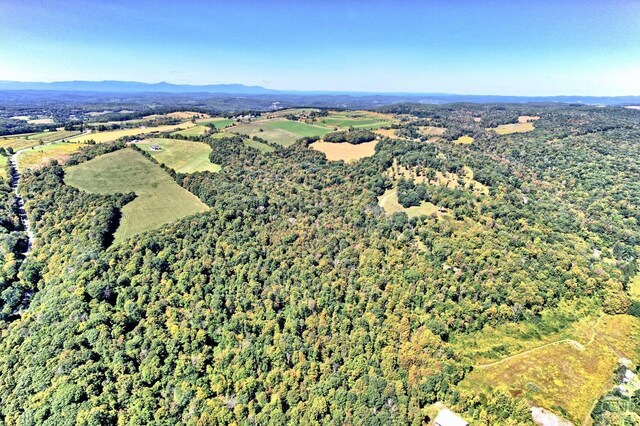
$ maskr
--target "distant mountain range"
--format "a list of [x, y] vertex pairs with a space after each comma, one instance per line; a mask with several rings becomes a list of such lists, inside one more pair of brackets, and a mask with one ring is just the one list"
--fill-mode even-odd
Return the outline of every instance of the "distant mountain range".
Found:
[[198, 85], [181, 85], [164, 82], [150, 84], [146, 83], [129, 81], [66, 81], [45, 83], [43, 82], [30, 82], [0, 81], [0, 90], [26, 90], [49, 91], [84, 92], [125, 93], [209, 93], [232, 94], [264, 94], [281, 93], [281, 92], [264, 88], [259, 86], [247, 86], [240, 84]]
[[205, 94], [229, 96], [269, 96], [276, 100], [290, 96], [319, 97], [330, 97], [371, 98], [373, 102], [384, 104], [399, 102], [416, 102], [434, 104], [461, 102], [482, 103], [511, 103], [544, 102], [579, 103], [593, 105], [640, 105], [640, 96], [611, 96], [607, 97], [587, 96], [512, 96], [490, 95], [467, 95], [440, 93], [388, 93], [366, 92], [332, 91], [299, 91], [270, 89], [259, 86], [247, 86], [240, 84], [194, 85], [174, 84], [165, 82], [155, 83], [147, 83], [128, 81], [87, 81], [33, 82], [0, 81], [0, 91], [66, 92], [73, 93], [152, 94]]

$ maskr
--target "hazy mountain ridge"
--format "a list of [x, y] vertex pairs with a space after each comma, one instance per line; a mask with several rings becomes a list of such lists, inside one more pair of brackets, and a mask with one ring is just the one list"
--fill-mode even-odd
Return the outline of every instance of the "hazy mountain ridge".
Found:
[[533, 96], [483, 95], [474, 95], [439, 93], [414, 93], [398, 92], [390, 93], [343, 91], [304, 91], [271, 89], [260, 86], [248, 86], [241, 84], [223, 84], [201, 85], [176, 84], [164, 82], [150, 83], [109, 80], [107, 81], [82, 81], [32, 82], [0, 81], [0, 91], [37, 91], [115, 93], [158, 93], [181, 94], [195, 93], [227, 95], [295, 95], [318, 96], [381, 97], [382, 103], [387, 103], [391, 100], [436, 104], [461, 102], [482, 103], [511, 103], [544, 102], [578, 103], [598, 105], [617, 105], [640, 104], [640, 96]]

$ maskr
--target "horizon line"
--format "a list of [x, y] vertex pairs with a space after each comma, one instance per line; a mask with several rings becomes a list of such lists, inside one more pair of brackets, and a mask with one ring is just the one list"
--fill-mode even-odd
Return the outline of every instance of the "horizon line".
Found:
[[[276, 92], [282, 92], [279, 94], [343, 94], [397, 96], [402, 96], [406, 95], [415, 96], [465, 96], [469, 97], [478, 96], [537, 98], [613, 98], [640, 97], [640, 94], [610, 95], [588, 95], [547, 94], [539, 95], [507, 94], [484, 93], [480, 94], [458, 93], [447, 92], [397, 91], [353, 90], [327, 89], [286, 89], [266, 87], [261, 85], [238, 83], [206, 83], [202, 84], [190, 83], [176, 83], [163, 80], [155, 82], [142, 81], [138, 80], [116, 80], [112, 79], [92, 80], [75, 79], [70, 80], [35, 81], [13, 80], [6, 80], [2, 79], [0, 83], [39, 84], [78, 83], [121, 83], [140, 84], [152, 86], [165, 84], [178, 87], [183, 86], [187, 86], [196, 88], [200, 87], [221, 86], [238, 86], [250, 89], [253, 88]], [[46, 91], [41, 89], [25, 89], [22, 91]], [[20, 91], [20, 89], [12, 89], [4, 90], [0, 87], [0, 91]], [[79, 92], [90, 92], [87, 90], [75, 90]], [[207, 93], [205, 92], [190, 92], [193, 93]], [[191, 93], [189, 92], [179, 92], [182, 93]], [[53, 89], [52, 91], [61, 91]]]

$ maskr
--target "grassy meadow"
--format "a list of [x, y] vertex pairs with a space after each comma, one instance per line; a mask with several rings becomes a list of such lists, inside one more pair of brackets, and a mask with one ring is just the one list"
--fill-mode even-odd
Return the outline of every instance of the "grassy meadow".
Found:
[[419, 131], [422, 135], [427, 136], [441, 136], [446, 132], [446, 128], [442, 127], [426, 126], [421, 126], [420, 128], [419, 126]]
[[24, 135], [9, 136], [0, 138], [0, 146], [6, 149], [10, 147], [15, 151], [38, 146], [42, 142], [43, 144], [72, 137], [78, 134], [80, 132], [66, 131], [52, 131], [48, 132], [44, 132]]
[[100, 156], [89, 161], [66, 169], [65, 183], [85, 191], [95, 193], [122, 193], [135, 192], [137, 198], [123, 207], [121, 223], [114, 236], [116, 243], [144, 231], [151, 230], [186, 216], [207, 210], [207, 206], [194, 195], [179, 186], [160, 167], [132, 149], [124, 149]]
[[[135, 144], [147, 152], [159, 162], [162, 163], [180, 173], [193, 173], [203, 171], [217, 172], [221, 169], [219, 165], [210, 162], [209, 157], [212, 150], [206, 143], [169, 139], [154, 138], [145, 140]], [[157, 145], [162, 149], [159, 151], [154, 151], [149, 148], [153, 145]]]
[[58, 142], [45, 145], [39, 145], [34, 147], [19, 154], [17, 163], [18, 169], [21, 172], [28, 169], [36, 169], [46, 166], [51, 160], [56, 160], [62, 163], [68, 159], [70, 155], [80, 150], [81, 148], [86, 147], [86, 144], [80, 143]]
[[173, 135], [177, 135], [189, 137], [196, 136], [200, 136], [204, 135], [207, 131], [207, 128], [204, 126], [197, 125], [186, 129], [177, 131], [172, 133]]
[[519, 122], [519, 123], [499, 125], [498, 127], [491, 129], [500, 135], [504, 135], [516, 133], [524, 133], [529, 132], [534, 130], [534, 126], [532, 122]]
[[215, 124], [216, 128], [220, 130], [232, 125], [236, 120], [222, 117], [214, 117], [216, 118], [211, 118], [197, 119], [196, 122], [198, 125]]
[[342, 161], [349, 162], [356, 161], [360, 159], [372, 156], [375, 154], [375, 147], [379, 141], [373, 140], [374, 141], [358, 144], [353, 144], [345, 142], [341, 143], [334, 143], [319, 141], [312, 143], [310, 147], [325, 154], [328, 160], [333, 161]]
[[398, 212], [405, 212], [409, 218], [427, 215], [427, 216], [438, 213], [438, 207], [430, 202], [423, 202], [419, 205], [405, 208], [398, 202], [397, 189], [395, 188], [386, 190], [384, 194], [378, 197], [378, 203], [385, 211], [386, 215], [391, 215]]
[[292, 145], [296, 140], [305, 137], [321, 137], [337, 128], [343, 130], [351, 128], [360, 129], [377, 129], [391, 125], [397, 121], [388, 115], [367, 111], [331, 112], [325, 117], [318, 117], [315, 122], [294, 121], [283, 118], [291, 114], [309, 114], [313, 109], [290, 109], [265, 114], [260, 118], [252, 122], [240, 123], [225, 130], [238, 134], [246, 134], [250, 136], [256, 136], [285, 147]]
[[225, 130], [238, 134], [246, 134], [252, 137], [256, 136], [269, 141], [286, 147], [292, 145], [299, 138], [311, 136], [322, 136], [331, 131], [332, 129], [318, 125], [283, 119], [271, 119], [267, 120], [260, 120], [249, 123], [242, 123]]
[[453, 142], [456, 144], [468, 145], [473, 143], [474, 142], [474, 138], [470, 136], [466, 135], [462, 135], [464, 136], [460, 136], [456, 141]]
[[256, 149], [264, 153], [272, 152], [275, 151], [275, 148], [271, 146], [261, 142], [252, 140], [253, 139], [244, 139], [244, 144], [249, 147]]
[[[451, 344], [470, 359], [474, 368], [459, 385], [460, 390], [477, 394], [494, 389], [503, 389], [516, 396], [523, 396], [534, 405], [543, 407], [578, 424], [587, 424], [593, 406], [600, 396], [608, 391], [613, 384], [613, 373], [621, 357], [630, 358], [636, 365], [640, 360], [640, 319], [627, 315], [591, 315], [576, 321], [568, 318], [572, 313], [552, 314], [535, 323], [506, 324], [496, 328], [488, 327], [480, 332], [461, 337]], [[566, 304], [564, 310], [572, 309]]]
[[365, 111], [349, 111], [345, 112], [332, 112], [326, 117], [319, 117], [319, 123], [329, 126], [344, 129], [351, 127], [358, 129], [365, 129], [372, 130], [391, 125], [396, 121], [391, 117], [383, 114]]

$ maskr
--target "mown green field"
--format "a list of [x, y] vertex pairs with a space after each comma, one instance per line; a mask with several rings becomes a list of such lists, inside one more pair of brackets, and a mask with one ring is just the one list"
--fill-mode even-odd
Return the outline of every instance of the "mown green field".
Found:
[[[221, 170], [220, 166], [210, 162], [209, 157], [212, 150], [206, 143], [169, 139], [153, 138], [137, 143], [138, 146], [147, 152], [157, 160], [162, 163], [180, 173], [192, 173], [202, 171], [206, 171], [217, 172]], [[157, 145], [162, 149], [159, 151], [154, 151], [149, 148], [153, 145]]]
[[235, 120], [221, 117], [216, 117], [218, 118], [213, 118], [199, 119], [195, 121], [199, 125], [203, 125], [211, 123], [213, 123], [216, 127], [219, 130], [229, 126], [232, 125]]
[[390, 117], [379, 114], [366, 112], [355, 111], [353, 112], [332, 112], [326, 117], [319, 118], [319, 123], [324, 125], [342, 128], [342, 129], [352, 127], [358, 129], [375, 129], [393, 124], [394, 120]]
[[299, 138], [311, 136], [322, 136], [331, 131], [331, 129], [325, 126], [308, 124], [300, 122], [281, 119], [273, 119], [269, 120], [260, 120], [250, 123], [244, 123], [227, 129], [227, 131], [239, 134], [246, 134], [250, 136], [256, 136], [269, 141], [286, 147], [292, 145]]
[[245, 145], [249, 147], [254, 148], [264, 153], [268, 152], [272, 152], [276, 149], [271, 146], [261, 142], [252, 140], [253, 139], [246, 139], [244, 142]]
[[66, 169], [65, 181], [67, 184], [88, 192], [105, 194], [110, 193], [124, 193], [135, 192], [137, 198], [123, 207], [120, 225], [114, 236], [116, 243], [144, 231], [151, 230], [186, 216], [207, 210], [207, 206], [194, 195], [179, 186], [160, 167], [132, 149], [123, 149], [112, 153], [106, 154], [84, 163]]
[[171, 134], [176, 135], [177, 135], [189, 137], [194, 136], [201, 136], [205, 134], [207, 130], [206, 126], [201, 126], [197, 125], [186, 129], [177, 131]]

